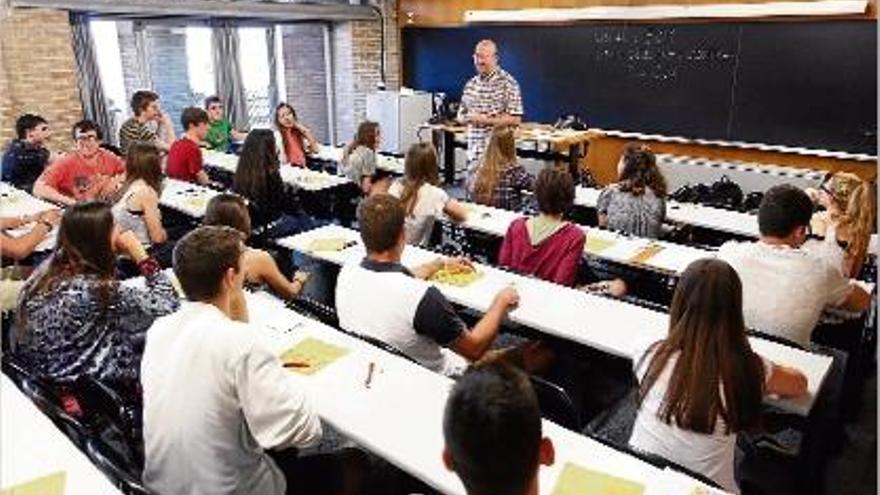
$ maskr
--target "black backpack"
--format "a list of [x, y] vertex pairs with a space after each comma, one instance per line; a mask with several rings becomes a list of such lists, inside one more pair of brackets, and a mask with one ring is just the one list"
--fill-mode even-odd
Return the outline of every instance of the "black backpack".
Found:
[[732, 210], [736, 210], [741, 206], [744, 195], [739, 185], [732, 181], [725, 175], [711, 185], [709, 196], [704, 203], [708, 206]]

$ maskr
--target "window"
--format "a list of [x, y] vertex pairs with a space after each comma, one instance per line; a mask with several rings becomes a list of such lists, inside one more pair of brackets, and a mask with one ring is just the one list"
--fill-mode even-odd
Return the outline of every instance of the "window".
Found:
[[189, 81], [189, 88], [195, 98], [203, 102], [206, 97], [215, 95], [216, 91], [213, 58], [211, 29], [207, 27], [186, 27], [186, 51]]
[[113, 128], [105, 130], [105, 137], [111, 142], [115, 141], [118, 129], [121, 124], [131, 113], [127, 100], [120, 48], [116, 22], [112, 21], [92, 20], [89, 25], [93, 39], [96, 59], [108, 111], [111, 113], [110, 118]]
[[239, 60], [245, 95], [249, 127], [271, 127], [273, 123], [271, 104], [270, 91], [272, 73], [269, 66], [269, 47], [267, 41], [268, 29], [263, 27], [248, 27], [239, 29]]

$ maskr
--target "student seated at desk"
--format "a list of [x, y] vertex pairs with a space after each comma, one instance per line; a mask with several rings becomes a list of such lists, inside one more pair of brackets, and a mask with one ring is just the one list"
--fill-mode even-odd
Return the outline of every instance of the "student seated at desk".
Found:
[[475, 202], [486, 205], [513, 211], [522, 211], [527, 205], [527, 196], [524, 192], [531, 192], [534, 188], [534, 178], [517, 161], [514, 127], [501, 126], [493, 129], [484, 155], [468, 188], [471, 196]]
[[[36, 376], [59, 381], [73, 381], [85, 374], [125, 389], [136, 384], [139, 372], [140, 354], [145, 333], [155, 318], [173, 312], [178, 306], [179, 298], [169, 278], [130, 231], [120, 232], [114, 221], [109, 205], [99, 202], [85, 202], [69, 207], [62, 217], [56, 247], [51, 257], [36, 270], [28, 280], [21, 297], [17, 313], [17, 329], [13, 332], [12, 352], [22, 358]], [[145, 279], [145, 288], [122, 286], [114, 275], [116, 254], [127, 255], [136, 263]]]
[[120, 191], [119, 199], [112, 207], [115, 220], [122, 230], [130, 230], [142, 245], [150, 246], [150, 251], [158, 258], [168, 258], [160, 261], [163, 266], [170, 266], [170, 251], [164, 256], [159, 256], [155, 253], [169, 238], [163, 226], [159, 202], [163, 177], [161, 167], [161, 157], [158, 148], [148, 143], [137, 142], [130, 145], [126, 163], [126, 179]]
[[[307, 272], [297, 271], [290, 280], [281, 272], [272, 256], [266, 251], [247, 247], [242, 260], [246, 283], [258, 285], [266, 284], [276, 293], [285, 299], [292, 299], [299, 295], [309, 277]], [[203, 223], [205, 225], [214, 225], [232, 227], [239, 231], [246, 242], [251, 233], [251, 225], [247, 205], [242, 197], [234, 194], [222, 193], [212, 198], [208, 203]]]
[[606, 187], [600, 194], [597, 201], [598, 222], [600, 226], [631, 235], [656, 239], [660, 237], [662, 227], [666, 214], [666, 204], [665, 199], [667, 191], [666, 181], [656, 164], [655, 156], [647, 146], [636, 143], [630, 143], [624, 146], [623, 153], [618, 164], [618, 181]]
[[209, 129], [204, 141], [208, 149], [224, 153], [228, 153], [230, 150], [231, 140], [242, 141], [246, 138], [247, 133], [234, 129], [230, 121], [224, 116], [223, 105], [218, 96], [210, 96], [205, 99], [204, 105], [209, 117]]
[[518, 293], [511, 287], [504, 288], [495, 297], [485, 316], [470, 330], [440, 291], [425, 281], [441, 269], [460, 270], [473, 269], [462, 259], [439, 259], [409, 270], [400, 263], [405, 246], [405, 212], [399, 201], [391, 195], [382, 194], [369, 197], [361, 205], [358, 212], [361, 236], [368, 254], [360, 263], [346, 263], [339, 273], [336, 288], [336, 306], [341, 327], [349, 331], [379, 339], [395, 347], [429, 369], [448, 376], [458, 375], [472, 362], [483, 358], [497, 334], [504, 317], [518, 302]]
[[70, 205], [80, 201], [99, 199], [106, 200], [114, 196], [125, 178], [124, 161], [111, 152], [101, 148], [102, 131], [94, 122], [83, 120], [74, 124], [72, 132], [75, 143], [75, 150], [56, 161], [45, 169], [34, 185], [33, 195], [61, 205]]
[[818, 190], [807, 190], [813, 201], [826, 209], [814, 214], [811, 223], [813, 233], [825, 238], [821, 241], [809, 240], [803, 245], [805, 249], [837, 267], [845, 277], [857, 278], [861, 272], [867, 254], [870, 237], [875, 228], [875, 192], [869, 184], [853, 174], [841, 172], [828, 175]]
[[763, 396], [775, 394], [784, 397], [795, 397], [807, 393], [807, 380], [800, 371], [772, 363], [751, 350], [745, 331], [742, 309], [742, 286], [736, 272], [725, 262], [713, 258], [694, 261], [683, 273], [674, 294], [670, 311], [668, 334], [665, 339], [636, 349], [633, 355], [635, 371], [639, 379], [639, 410], [629, 442], [635, 448], [661, 456], [713, 480], [727, 491], [739, 492], [734, 476], [734, 457], [737, 433], [755, 428], [760, 420]]
[[280, 164], [272, 131], [265, 129], [255, 129], [249, 133], [242, 147], [233, 182], [233, 190], [248, 200], [248, 205], [253, 228], [267, 239], [280, 238], [313, 228], [313, 222], [303, 214], [295, 215], [288, 212], [284, 183], [280, 174]]
[[[0, 273], [0, 311], [5, 312], [14, 309], [17, 302], [18, 296], [24, 285], [24, 280], [30, 273], [30, 266], [23, 266], [18, 263], [32, 254], [34, 250], [49, 234], [58, 223], [61, 215], [60, 210], [47, 210], [40, 213], [15, 217], [0, 217], [0, 253], [4, 259], [10, 259], [16, 261], [15, 266], [5, 266]], [[29, 224], [33, 224], [29, 231], [17, 237], [10, 236], [5, 230], [21, 228]]]
[[342, 159], [340, 163], [346, 177], [359, 187], [361, 195], [367, 195], [387, 192], [391, 180], [389, 173], [377, 169], [377, 153], [380, 142], [380, 130], [378, 122], [366, 121], [359, 125], [355, 136], [355, 140], [344, 148]]
[[439, 181], [437, 151], [431, 143], [416, 143], [411, 146], [405, 157], [405, 176], [392, 184], [388, 192], [400, 200], [406, 212], [405, 230], [407, 243], [413, 245], [427, 245], [430, 240], [436, 218], [445, 214], [455, 221], [466, 220], [467, 212], [459, 202], [451, 197], [441, 188], [436, 185]]
[[162, 150], [167, 150], [174, 143], [175, 135], [173, 124], [169, 115], [161, 110], [158, 93], [146, 90], [135, 91], [131, 98], [130, 105], [133, 116], [121, 125], [118, 133], [120, 150], [123, 155], [127, 154], [129, 146], [135, 142], [147, 142], [153, 144]]
[[185, 181], [206, 185], [211, 182], [204, 168], [204, 163], [201, 148], [201, 144], [207, 135], [209, 118], [205, 110], [195, 107], [189, 107], [183, 110], [181, 117], [181, 123], [185, 131], [184, 137], [174, 142], [169, 149], [166, 166], [166, 172], [169, 177]]
[[523, 274], [532, 275], [542, 279], [568, 286], [574, 285], [583, 254], [586, 237], [582, 229], [564, 220], [564, 213], [572, 206], [575, 195], [575, 188], [572, 178], [567, 171], [555, 168], [545, 168], [540, 173], [535, 184], [535, 193], [540, 214], [531, 218], [517, 218], [509, 227], [501, 246], [497, 264]]
[[31, 114], [22, 114], [16, 121], [15, 127], [17, 138], [9, 143], [2, 156], [2, 180], [30, 193], [36, 180], [43, 172], [47, 164], [55, 160], [58, 156], [47, 148], [46, 143], [51, 135], [47, 121], [42, 116]]
[[310, 130], [299, 120], [293, 107], [286, 102], [282, 102], [275, 108], [275, 122], [277, 130], [274, 134], [275, 145], [280, 163], [305, 168], [307, 155], [312, 155], [318, 152], [319, 146], [318, 141]]
[[455, 384], [446, 403], [443, 422], [444, 443], [443, 460], [447, 468], [455, 472], [461, 480], [468, 495], [536, 495], [540, 494], [538, 473], [540, 465], [551, 466], [555, 460], [553, 441], [542, 435], [542, 421], [538, 401], [528, 377], [521, 371], [511, 366], [497, 362], [478, 366], [467, 371]]
[[835, 307], [860, 312], [868, 308], [872, 297], [842, 274], [838, 266], [833, 266], [803, 250], [813, 210], [813, 204], [806, 193], [794, 186], [786, 184], [770, 188], [765, 194], [759, 207], [758, 218], [760, 238], [757, 242], [727, 242], [718, 250], [718, 257], [728, 262], [737, 272], [742, 281], [745, 322], [749, 328], [780, 337], [804, 347], [810, 346], [812, 333], [824, 308]]
[[[177, 312], [157, 320], [148, 331], [142, 364], [141, 384], [143, 389], [145, 466], [142, 479], [151, 492], [172, 495], [199, 494], [334, 495], [355, 491], [343, 491], [344, 465], [335, 455], [301, 457], [288, 451], [316, 443], [322, 436], [322, 426], [308, 399], [275, 353], [265, 346], [259, 331], [247, 325], [247, 309], [243, 291], [244, 273], [241, 262], [245, 251], [240, 231], [227, 227], [207, 226], [192, 231], [180, 240], [174, 251], [174, 271], [188, 299]], [[268, 452], [276, 449], [279, 462]]]

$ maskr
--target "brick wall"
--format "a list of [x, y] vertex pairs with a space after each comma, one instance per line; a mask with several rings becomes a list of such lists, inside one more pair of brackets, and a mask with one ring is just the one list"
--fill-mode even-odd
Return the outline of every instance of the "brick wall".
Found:
[[324, 23], [288, 25], [282, 27], [282, 52], [284, 67], [284, 80], [288, 102], [296, 109], [298, 117], [315, 133], [317, 138], [323, 142], [328, 142], [330, 138], [327, 101], [325, 52], [324, 47]]
[[[375, 91], [381, 79], [381, 25], [374, 21], [354, 21], [334, 25], [333, 47], [337, 105], [336, 120], [338, 139], [346, 141], [350, 140], [358, 123], [364, 119], [366, 111], [366, 98], [368, 94]], [[400, 32], [397, 26], [397, 0], [382, 0], [373, 4], [381, 5], [385, 18], [386, 32], [385, 42], [386, 52], [386, 89], [392, 90], [400, 88]]]
[[82, 114], [68, 16], [67, 12], [44, 9], [8, 9], [0, 2], [0, 144], [3, 148], [14, 136], [15, 119], [22, 113], [37, 113], [46, 118], [54, 132], [48, 146], [54, 150], [68, 150], [72, 144], [69, 131], [74, 123], [82, 118]]

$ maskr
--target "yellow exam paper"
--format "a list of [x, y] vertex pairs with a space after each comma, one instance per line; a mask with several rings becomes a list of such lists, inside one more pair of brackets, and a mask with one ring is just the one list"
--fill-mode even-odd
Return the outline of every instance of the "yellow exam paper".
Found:
[[283, 353], [279, 358], [285, 363], [301, 363], [306, 366], [289, 367], [288, 369], [295, 372], [306, 375], [311, 375], [335, 361], [349, 352], [348, 349], [333, 345], [314, 338], [308, 337]]
[[348, 242], [345, 238], [319, 238], [311, 241], [306, 249], [311, 252], [326, 251], [334, 252], [337, 251], [342, 251]]
[[467, 286], [479, 279], [483, 275], [475, 270], [463, 271], [452, 271], [444, 268], [434, 273], [429, 280], [439, 283], [444, 284], [462, 287]]
[[603, 238], [593, 235], [588, 234], [586, 238], [585, 247], [586, 252], [594, 254], [598, 254], [616, 244], [616, 240]]
[[0, 490], [0, 495], [61, 495], [65, 494], [66, 474], [63, 470], [21, 484]]
[[644, 491], [644, 486], [638, 483], [575, 465], [567, 462], [554, 488], [553, 495], [581, 495], [585, 494], [596, 495], [642, 495]]

